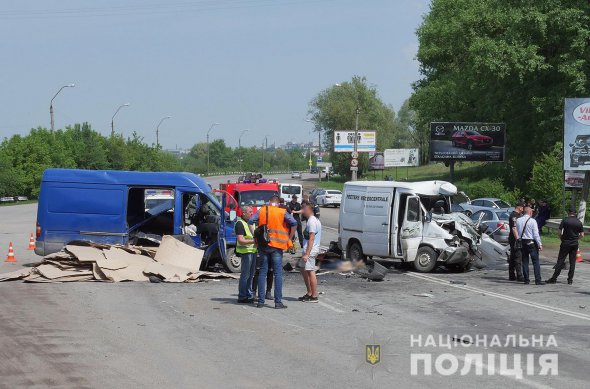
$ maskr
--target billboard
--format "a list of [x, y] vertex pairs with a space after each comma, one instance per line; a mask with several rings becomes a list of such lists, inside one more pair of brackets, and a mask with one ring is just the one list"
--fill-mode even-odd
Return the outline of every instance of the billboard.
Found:
[[386, 149], [384, 152], [384, 167], [389, 167], [418, 166], [419, 162], [418, 155], [419, 157], [419, 149], [415, 148], [411, 148], [409, 149]]
[[505, 141], [506, 127], [505, 123], [461, 122], [432, 122], [430, 125], [430, 161], [440, 161], [457, 160], [472, 161], [503, 162], [505, 159]]
[[[334, 152], [354, 152], [354, 146], [355, 130], [339, 130], [334, 132]], [[374, 131], [359, 130], [357, 137], [357, 152], [376, 152], [376, 132]]]
[[384, 153], [380, 152], [375, 152], [377, 153], [370, 153], [369, 156], [369, 170], [384, 170], [385, 166], [384, 163]]
[[564, 178], [564, 184], [566, 188], [577, 188], [582, 189], [583, 187], [585, 172], [565, 171]]
[[564, 170], [590, 170], [590, 98], [566, 98], [564, 109]]

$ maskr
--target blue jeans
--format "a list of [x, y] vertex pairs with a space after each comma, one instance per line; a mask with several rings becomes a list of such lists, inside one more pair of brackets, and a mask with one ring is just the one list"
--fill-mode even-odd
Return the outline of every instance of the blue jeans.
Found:
[[258, 303], [264, 304], [265, 300], [266, 282], [266, 278], [269, 267], [269, 262], [272, 261], [274, 270], [274, 295], [275, 303], [282, 303], [282, 268], [283, 250], [269, 247], [268, 248], [260, 249], [259, 254], [261, 258], [261, 265], [258, 280]]
[[256, 253], [245, 253], [241, 255], [241, 272], [239, 282], [238, 300], [254, 298], [253, 294], [252, 284], [256, 266]]
[[522, 257], [523, 277], [525, 282], [530, 282], [529, 269], [529, 256], [532, 261], [534, 270], [535, 282], [538, 283], [542, 281], [541, 277], [541, 273], [539, 257], [539, 253], [536, 244], [526, 244], [533, 241], [523, 240]]

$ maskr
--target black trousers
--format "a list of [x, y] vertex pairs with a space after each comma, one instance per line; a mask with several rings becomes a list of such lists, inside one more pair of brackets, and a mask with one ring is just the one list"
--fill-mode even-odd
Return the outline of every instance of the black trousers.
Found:
[[538, 283], [542, 281], [539, 257], [539, 252], [535, 243], [531, 240], [523, 239], [522, 260], [522, 266], [523, 276], [525, 283], [528, 283], [530, 279], [529, 272], [529, 257], [532, 262], [533, 264], [535, 282]]
[[569, 262], [568, 281], [572, 281], [574, 276], [576, 261], [576, 257], [578, 248], [578, 244], [573, 245], [569, 244], [564, 245], [565, 244], [561, 243], [558, 258], [554, 273], [551, 279], [556, 280], [565, 264], [565, 261], [569, 254]]
[[297, 220], [298, 224], [297, 225], [297, 234], [298, 238], [301, 248], [303, 248], [303, 237], [302, 228], [302, 224], [301, 220]]
[[520, 249], [515, 249], [515, 241], [509, 240], [510, 247], [509, 266], [508, 270], [509, 272], [509, 280], [515, 280], [517, 279], [522, 280], [523, 276], [522, 269], [522, 253]]

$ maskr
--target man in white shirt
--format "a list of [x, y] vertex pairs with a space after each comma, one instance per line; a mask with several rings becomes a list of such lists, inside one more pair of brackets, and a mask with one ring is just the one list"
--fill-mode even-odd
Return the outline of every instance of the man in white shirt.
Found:
[[316, 269], [316, 258], [320, 252], [321, 232], [321, 223], [319, 219], [314, 216], [314, 208], [312, 203], [304, 203], [302, 206], [302, 214], [307, 220], [306, 227], [303, 236], [303, 255], [298, 266], [301, 270], [302, 275], [308, 292], [303, 296], [299, 298], [299, 301], [315, 303], [318, 303]]
[[542, 281], [539, 257], [539, 253], [543, 248], [536, 220], [532, 218], [533, 210], [531, 207], [525, 207], [523, 216], [517, 219], [516, 224], [516, 229], [518, 234], [517, 239], [522, 239], [522, 261], [524, 284], [530, 284], [529, 269], [529, 258], [531, 258], [533, 263], [535, 282], [536, 285], [542, 285], [546, 283]]

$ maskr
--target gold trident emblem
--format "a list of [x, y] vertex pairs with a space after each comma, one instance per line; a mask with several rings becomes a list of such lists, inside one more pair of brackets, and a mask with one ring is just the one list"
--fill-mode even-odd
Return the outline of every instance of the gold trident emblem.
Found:
[[380, 361], [380, 352], [381, 346], [379, 345], [366, 345], [366, 362], [372, 365], [377, 365]]

